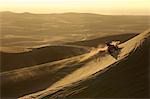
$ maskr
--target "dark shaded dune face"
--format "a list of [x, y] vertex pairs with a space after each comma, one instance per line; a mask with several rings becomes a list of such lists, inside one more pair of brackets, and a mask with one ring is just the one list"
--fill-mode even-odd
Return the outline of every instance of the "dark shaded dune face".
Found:
[[149, 58], [150, 38], [146, 40], [142, 46], [140, 46], [137, 51], [133, 53], [127, 58], [121, 62], [113, 66], [103, 73], [98, 73], [98, 75], [97, 76], [82, 82], [74, 85], [74, 86], [66, 88], [46, 97], [47, 98], [65, 97], [66, 98], [106, 98], [150, 98], [149, 85]]
[[1, 52], [1, 72], [5, 71], [12, 70], [24, 67], [36, 65], [45, 63], [54, 61], [63, 59], [82, 54], [86, 52], [87, 52], [87, 50], [82, 48], [77, 48], [69, 46], [68, 47], [66, 46], [49, 46], [40, 48], [36, 49], [33, 49], [33, 50], [29, 52], [19, 53], [5, 53]]

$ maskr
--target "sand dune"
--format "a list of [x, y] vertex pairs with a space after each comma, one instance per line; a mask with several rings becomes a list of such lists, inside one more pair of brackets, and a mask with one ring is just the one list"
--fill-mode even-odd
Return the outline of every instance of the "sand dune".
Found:
[[[2, 96], [5, 97], [18, 97], [31, 93], [47, 88], [49, 86], [54, 84], [54, 82], [58, 81], [62, 78], [63, 78], [74, 71], [75, 71], [84, 66], [88, 65], [89, 62], [92, 58], [87, 59], [81, 62], [80, 60], [84, 58], [84, 56], [88, 56], [85, 54], [78, 56], [54, 62], [47, 63], [35, 66], [25, 68], [17, 69], [12, 71], [6, 72], [1, 73], [1, 77], [3, 82], [2, 83]], [[123, 40], [124, 38], [125, 36], [122, 36]], [[128, 40], [128, 36], [126, 36], [126, 40], [127, 38]], [[105, 40], [109, 40], [109, 36], [108, 38]], [[34, 82], [35, 83], [35, 82], [37, 83], [33, 85]], [[55, 79], [52, 78], [55, 77]], [[15, 87], [18, 86], [17, 88]], [[95, 61], [94, 63], [96, 63]], [[96, 69], [97, 67], [94, 69]], [[32, 88], [31, 86], [32, 85]]]
[[105, 73], [99, 72], [95, 74], [88, 79], [77, 83], [75, 83], [71, 86], [64, 88], [52, 94], [47, 95], [46, 98], [71, 98], [87, 98], [85, 97], [92, 98], [150, 98], [149, 89], [149, 50], [150, 44], [149, 46], [150, 40], [150, 38], [149, 37], [139, 49], [133, 53], [127, 58], [123, 61], [117, 64], [118, 65], [114, 64], [111, 67], [106, 69]]
[[[85, 80], [86, 79], [90, 76], [102, 70], [111, 65], [120, 61], [128, 56], [129, 56], [129, 54], [135, 50], [136, 50], [136, 48], [140, 46], [145, 39], [146, 38], [150, 35], [149, 30], [147, 31], [146, 31], [137, 36], [132, 39], [127, 41], [127, 42], [120, 44], [119, 47], [122, 48], [119, 54], [119, 56], [117, 60], [113, 57], [111, 55], [107, 54], [106, 55], [101, 57], [100, 55], [99, 57], [97, 58], [102, 60], [101, 61], [95, 62], [94, 59], [86, 63], [83, 67], [78, 69], [75, 71], [71, 73], [65, 77], [61, 79], [52, 85], [48, 88], [42, 91], [35, 93], [33, 93], [33, 94], [22, 97], [21, 97], [22, 99], [31, 98], [42, 98], [55, 92], [56, 92], [61, 89], [68, 86], [71, 86], [72, 84], [81, 80]], [[95, 51], [97, 52], [93, 51], [91, 52], [92, 56], [90, 57], [94, 56], [99, 53], [99, 52], [101, 48], [99, 48]], [[96, 54], [93, 54], [94, 53]]]
[[[144, 39], [148, 36], [144, 34], [132, 40], [128, 40], [132, 38], [149, 27], [149, 16], [114, 16], [85, 13], [75, 13], [53, 14], [40, 14], [22, 13], [0, 12], [2, 21], [1, 19], [0, 21], [2, 29], [2, 34], [0, 38], [2, 42], [0, 49], [1, 67], [0, 77], [1, 81], [1, 91], [0, 95], [2, 99], [23, 98], [62, 98], [112, 98], [150, 98], [149, 91], [149, 47], [150, 39]], [[106, 41], [111, 41], [114, 40], [120, 40], [122, 44], [118, 46], [123, 47], [127, 47], [120, 51], [118, 60], [109, 55], [106, 51], [101, 51], [106, 48], [102, 46]], [[11, 53], [11, 51], [15, 51], [15, 53]]]

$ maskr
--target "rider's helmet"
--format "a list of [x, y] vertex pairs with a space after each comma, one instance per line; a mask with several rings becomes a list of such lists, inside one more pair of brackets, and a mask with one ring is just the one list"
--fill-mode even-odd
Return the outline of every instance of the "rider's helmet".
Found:
[[116, 41], [112, 41], [111, 44], [112, 45], [116, 46], [120, 44], [120, 41], [118, 40], [114, 40]]

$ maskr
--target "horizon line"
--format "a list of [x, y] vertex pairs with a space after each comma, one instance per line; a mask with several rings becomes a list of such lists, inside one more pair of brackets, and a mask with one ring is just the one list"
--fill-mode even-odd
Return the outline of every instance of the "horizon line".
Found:
[[40, 13], [41, 12], [36, 12], [24, 11], [20, 12], [14, 11], [4, 10], [6, 11], [0, 11], [0, 13], [7, 12], [19, 14], [29, 13], [30, 14], [65, 14], [70, 13], [74, 13], [78, 14], [76, 13], [81, 14], [89, 14], [102, 15], [110, 15], [115, 16], [113, 15], [118, 16], [150, 16], [150, 14], [109, 14], [97, 13], [89, 12], [85, 12], [71, 11], [57, 12], [49, 12], [51, 13], [46, 12]]

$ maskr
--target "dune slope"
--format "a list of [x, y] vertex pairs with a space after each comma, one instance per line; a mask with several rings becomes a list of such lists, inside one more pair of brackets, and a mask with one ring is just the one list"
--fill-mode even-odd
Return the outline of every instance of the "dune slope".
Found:
[[[68, 77], [66, 76], [73, 73], [74, 72], [82, 70], [82, 66], [84, 68], [89, 68], [91, 62], [96, 64], [97, 59], [94, 59], [99, 56], [99, 52], [100, 48], [98, 48], [88, 53], [74, 57], [58, 61], [48, 63], [34, 66], [30, 67], [23, 68], [10, 71], [1, 73], [0, 78], [1, 76], [2, 82], [2, 96], [6, 98], [13, 97], [18, 97], [35, 92], [41, 90], [42, 90], [50, 86], [55, 86], [54, 88], [58, 86], [56, 85], [60, 85], [54, 82], [56, 82], [60, 81], [60, 82], [64, 80], [62, 79]], [[92, 72], [92, 76], [94, 72], [94, 74], [105, 67], [100, 68], [99, 69], [98, 64], [94, 66], [95, 68], [92, 68], [95, 70], [96, 69], [96, 71], [91, 71], [91, 72], [89, 71], [86, 76], [83, 75], [83, 77], [86, 77], [90, 76]], [[109, 59], [113, 60], [112, 62], [116, 60], [109, 56], [108, 54]], [[73, 82], [77, 80], [77, 81], [81, 79], [75, 79], [74, 78]], [[53, 78], [54, 76], [55, 78], [55, 79]], [[64, 84], [66, 83], [65, 81]], [[34, 86], [33, 84], [34, 82]], [[109, 38], [108, 39], [109, 41]], [[106, 66], [107, 68], [107, 65]], [[82, 77], [81, 78], [82, 80]], [[19, 87], [16, 87], [17, 86]]]
[[[85, 80], [90, 76], [100, 71], [105, 69], [106, 68], [111, 66], [112, 64], [117, 63], [120, 61], [122, 61], [132, 53], [130, 52], [134, 52], [143, 42], [149, 35], [149, 30], [146, 31], [133, 38], [129, 40], [124, 43], [120, 44], [119, 47], [122, 48], [119, 53], [118, 58], [119, 59], [116, 59], [110, 55], [108, 54], [104, 55], [106, 56], [100, 56], [96, 58], [100, 60], [101, 61], [95, 62], [95, 58], [93, 57], [93, 60], [90, 61], [82, 67], [63, 78], [56, 82], [46, 89], [42, 91], [35, 93], [22, 97], [20, 97], [24, 99], [29, 98], [42, 98], [48, 95], [59, 92], [59, 91], [65, 87], [70, 86], [74, 83], [77, 82]], [[100, 48], [99, 48], [95, 51], [93, 51], [88, 55], [93, 54], [92, 56], [90, 57], [97, 55], [100, 50]], [[88, 56], [87, 54], [86, 57]], [[92, 53], [96, 53], [94, 54]]]
[[137, 51], [132, 54], [127, 58], [123, 61], [117, 64], [118, 65], [114, 64], [113, 63], [112, 68], [106, 69], [108, 70], [103, 73], [99, 72], [94, 75], [90, 79], [77, 83], [74, 84], [74, 85], [64, 88], [63, 89], [58, 91], [53, 94], [48, 95], [44, 98], [54, 98], [58, 97], [65, 98], [108, 98], [150, 98], [149, 85], [149, 58], [150, 38], [144, 42], [144, 43]]

